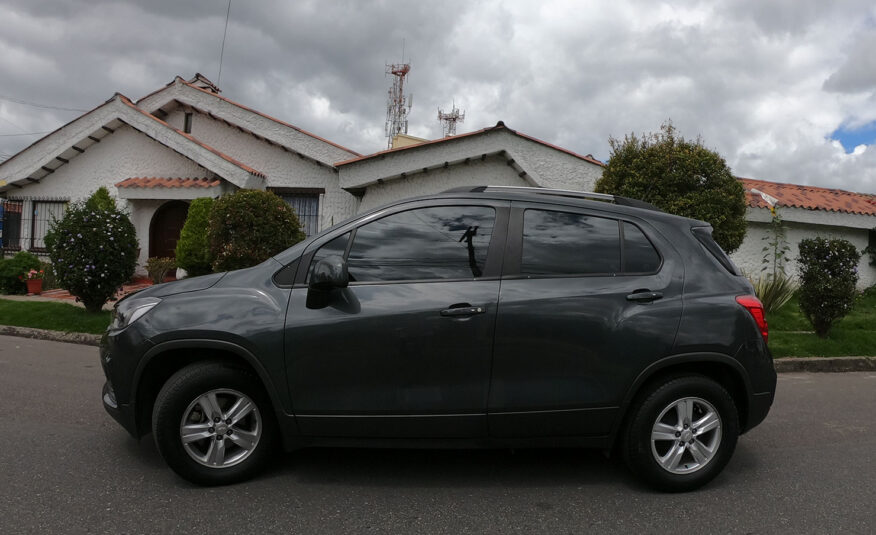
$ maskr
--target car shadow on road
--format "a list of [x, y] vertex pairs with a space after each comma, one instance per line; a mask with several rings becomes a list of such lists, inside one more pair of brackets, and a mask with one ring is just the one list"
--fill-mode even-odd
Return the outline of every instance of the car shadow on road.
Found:
[[616, 457], [607, 459], [597, 450], [565, 449], [430, 450], [426, 449], [411, 450], [342, 448], [313, 448], [290, 453], [277, 457], [277, 464], [265, 473], [264, 478], [284, 477], [293, 478], [303, 484], [336, 484], [348, 486], [435, 487], [492, 487], [577, 486], [610, 482], [621, 482], [635, 488], [640, 488]]

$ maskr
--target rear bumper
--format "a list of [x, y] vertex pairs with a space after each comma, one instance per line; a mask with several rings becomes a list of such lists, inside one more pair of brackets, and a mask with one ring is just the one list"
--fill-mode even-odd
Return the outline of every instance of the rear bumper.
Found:
[[749, 408], [749, 412], [745, 431], [748, 431], [761, 423], [765, 419], [769, 412], [775, 396], [775, 390], [774, 391], [754, 394], [751, 398]]

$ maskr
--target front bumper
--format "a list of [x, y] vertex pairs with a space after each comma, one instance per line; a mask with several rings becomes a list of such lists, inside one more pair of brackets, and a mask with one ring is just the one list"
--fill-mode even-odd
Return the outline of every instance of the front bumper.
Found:
[[106, 379], [101, 395], [103, 405], [108, 414], [136, 439], [145, 434], [139, 429], [133, 396], [132, 385], [135, 373], [135, 366], [142, 349], [147, 348], [151, 344], [145, 343], [140, 335], [130, 330], [111, 333], [105, 333], [101, 340], [99, 350], [101, 365]]
[[122, 405], [118, 404], [111, 384], [108, 379], [104, 385], [102, 391], [102, 399], [103, 405], [108, 414], [120, 424], [127, 431], [135, 438], [140, 437], [137, 430], [135, 414], [132, 405]]

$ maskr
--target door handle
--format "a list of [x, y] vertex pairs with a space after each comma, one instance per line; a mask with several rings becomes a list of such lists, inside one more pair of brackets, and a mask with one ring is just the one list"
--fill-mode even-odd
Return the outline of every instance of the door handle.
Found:
[[464, 304], [452, 305], [448, 308], [441, 311], [440, 315], [444, 317], [458, 317], [469, 316], [485, 313], [485, 307], [481, 306], [472, 306], [465, 302]]
[[646, 291], [636, 291], [626, 296], [626, 300], [636, 302], [645, 303], [654, 301], [663, 297], [663, 293], [659, 292]]

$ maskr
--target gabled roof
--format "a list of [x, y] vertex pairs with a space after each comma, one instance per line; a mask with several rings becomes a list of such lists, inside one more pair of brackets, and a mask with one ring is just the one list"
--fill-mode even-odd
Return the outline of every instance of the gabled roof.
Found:
[[542, 145], [575, 157], [593, 164], [605, 167], [605, 164], [589, 155], [583, 156], [574, 152], [511, 129], [506, 126], [503, 121], [499, 121], [495, 126], [484, 128], [480, 130], [443, 138], [386, 150], [335, 163], [336, 167], [352, 164], [393, 153], [411, 150], [415, 150], [434, 145], [444, 143], [449, 143], [461, 139], [483, 135], [487, 133], [502, 130], [522, 138]]
[[[193, 80], [187, 81], [178, 76], [168, 84], [136, 101], [136, 105], [150, 113], [155, 113], [170, 102], [177, 102], [194, 107], [205, 113], [215, 114], [219, 119], [230, 122], [251, 132], [327, 165], [331, 166], [337, 157], [328, 159], [325, 154], [317, 154], [312, 150], [308, 151], [306, 147], [301, 147], [277, 134], [284, 131], [303, 135], [351, 155], [359, 156], [359, 153], [291, 124], [256, 110], [218, 94], [212, 90], [199, 87], [211, 81], [196, 76]], [[241, 111], [252, 117], [262, 119], [262, 128], [252, 128], [240, 123]], [[220, 112], [216, 103], [222, 103], [232, 107], [233, 111]], [[206, 109], [196, 101], [212, 103]], [[283, 128], [277, 130], [277, 125]]]
[[810, 186], [775, 182], [746, 178], [739, 178], [746, 192], [747, 202], [750, 207], [763, 208], [769, 208], [769, 204], [760, 193], [763, 193], [775, 199], [777, 205], [812, 210], [819, 210], [866, 215], [876, 215], [876, 195]]
[[111, 99], [38, 140], [0, 165], [0, 176], [7, 177], [5, 186], [0, 187], [0, 191], [21, 187], [29, 182], [38, 182], [84, 152], [89, 148], [125, 125], [129, 126], [168, 148], [190, 159], [199, 165], [243, 187], [250, 183], [250, 177], [265, 178], [264, 174], [179, 130], [139, 108], [123, 95], [116, 93]]

